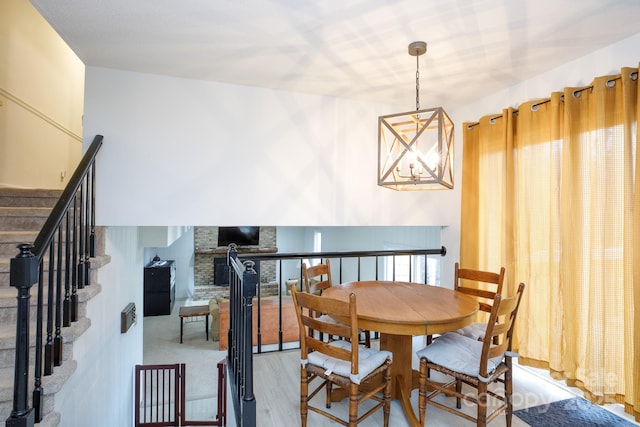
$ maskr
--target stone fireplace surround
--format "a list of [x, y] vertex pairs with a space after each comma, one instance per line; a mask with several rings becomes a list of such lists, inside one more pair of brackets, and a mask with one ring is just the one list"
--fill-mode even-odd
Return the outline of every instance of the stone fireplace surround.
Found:
[[[217, 246], [218, 238], [218, 227], [196, 226], [194, 230], [194, 300], [206, 300], [220, 295], [228, 294], [228, 286], [214, 286], [214, 258], [226, 258], [227, 248], [221, 248]], [[261, 294], [266, 295], [272, 292], [277, 293], [276, 272], [276, 261], [267, 261], [260, 264]], [[260, 226], [259, 249], [255, 252], [276, 252], [276, 226]], [[238, 249], [240, 253], [247, 253], [247, 249], [243, 249], [240, 245]]]

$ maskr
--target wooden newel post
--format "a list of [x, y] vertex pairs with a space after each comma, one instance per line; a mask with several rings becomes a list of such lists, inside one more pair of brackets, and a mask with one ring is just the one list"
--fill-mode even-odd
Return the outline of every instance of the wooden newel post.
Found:
[[5, 425], [9, 427], [34, 427], [35, 418], [33, 408], [29, 408], [28, 391], [29, 347], [30, 289], [38, 280], [38, 260], [32, 252], [33, 244], [22, 244], [17, 246], [21, 253], [10, 260], [10, 286], [15, 287], [18, 293], [17, 300], [16, 345], [15, 356], [13, 409]]

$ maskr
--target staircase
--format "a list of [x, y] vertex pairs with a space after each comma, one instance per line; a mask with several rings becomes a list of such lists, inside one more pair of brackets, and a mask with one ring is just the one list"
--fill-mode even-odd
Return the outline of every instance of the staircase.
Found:
[[[33, 242], [61, 194], [62, 190], [31, 190], [0, 188], [0, 423], [4, 424], [6, 419], [10, 416], [13, 406], [13, 394], [16, 329], [16, 289], [10, 287], [9, 278], [10, 259], [18, 254], [17, 244]], [[86, 313], [87, 301], [99, 293], [101, 288], [97, 281], [97, 269], [108, 263], [110, 258], [104, 255], [104, 230], [97, 229], [97, 257], [91, 259], [91, 285], [78, 290], [78, 321], [62, 329], [63, 343], [63, 360], [60, 366], [54, 367], [52, 375], [41, 377], [44, 396], [43, 420], [37, 426], [54, 427], [60, 425], [60, 415], [54, 411], [55, 396], [75, 370], [77, 364], [73, 359], [73, 344], [90, 327], [91, 322]], [[36, 327], [35, 320], [37, 297], [37, 290], [35, 284], [31, 291], [31, 310], [30, 341], [31, 345], [29, 383], [29, 396], [31, 396], [34, 384], [33, 365], [35, 361], [34, 348]], [[46, 276], [49, 271], [43, 271]]]

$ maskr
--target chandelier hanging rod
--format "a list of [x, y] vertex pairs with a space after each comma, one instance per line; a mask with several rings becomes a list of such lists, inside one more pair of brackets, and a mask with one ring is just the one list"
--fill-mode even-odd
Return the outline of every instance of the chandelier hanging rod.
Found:
[[423, 41], [416, 41], [409, 44], [408, 49], [409, 55], [416, 57], [416, 111], [420, 111], [420, 105], [419, 92], [420, 86], [419, 79], [420, 81], [419, 64], [419, 57], [427, 52], [427, 44]]

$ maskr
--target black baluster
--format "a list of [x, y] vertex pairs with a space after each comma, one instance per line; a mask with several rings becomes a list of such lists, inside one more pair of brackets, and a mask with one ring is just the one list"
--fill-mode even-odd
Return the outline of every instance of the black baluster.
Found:
[[75, 323], [78, 319], [78, 298], [77, 291], [78, 287], [77, 262], [77, 194], [73, 201], [73, 220], [72, 251], [72, 284], [71, 307], [71, 321]]
[[54, 353], [53, 340], [53, 328], [54, 320], [53, 316], [54, 310], [54, 277], [55, 267], [54, 269], [55, 260], [54, 241], [52, 240], [49, 246], [48, 285], [47, 286], [48, 291], [47, 302], [47, 325], [46, 330], [47, 332], [44, 356], [45, 360], [44, 375], [47, 376], [53, 374], [53, 357]]
[[57, 234], [57, 251], [55, 300], [55, 328], [53, 361], [55, 366], [61, 366], [62, 358], [63, 345], [61, 332], [62, 316], [61, 310], [62, 300], [62, 231], [61, 227], [58, 227]]
[[42, 420], [43, 398], [43, 391], [41, 382], [42, 372], [42, 345], [43, 323], [43, 263], [42, 260], [39, 264], [38, 286], [37, 305], [37, 314], [35, 352], [34, 383], [34, 388], [32, 396], [33, 407], [35, 412], [35, 422], [39, 422]]
[[85, 198], [84, 193], [84, 183], [80, 185], [80, 194], [79, 207], [78, 207], [80, 216], [78, 225], [79, 229], [79, 235], [78, 262], [77, 267], [78, 271], [77, 275], [78, 281], [78, 288], [80, 289], [84, 288], [85, 283], [85, 279], [84, 275], [85, 271], [84, 264], [84, 225], [83, 227], [84, 219], [84, 202]]
[[95, 224], [95, 160], [91, 167], [91, 201], [90, 230], [89, 251], [90, 257], [96, 257], [96, 247]]
[[65, 215], [65, 239], [64, 243], [65, 247], [65, 256], [64, 279], [64, 291], [63, 314], [63, 326], [66, 327], [70, 326], [71, 322], [71, 309], [70, 286], [70, 225], [69, 210]]
[[90, 225], [91, 217], [91, 203], [90, 199], [91, 195], [90, 186], [90, 176], [88, 173], [85, 180], [86, 189], [84, 223], [83, 225], [85, 229], [84, 235], [85, 239], [84, 262], [84, 285], [89, 286], [91, 281], [90, 276], [90, 263], [91, 243], [90, 245], [91, 237]]

